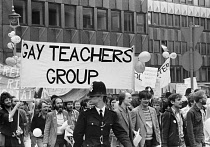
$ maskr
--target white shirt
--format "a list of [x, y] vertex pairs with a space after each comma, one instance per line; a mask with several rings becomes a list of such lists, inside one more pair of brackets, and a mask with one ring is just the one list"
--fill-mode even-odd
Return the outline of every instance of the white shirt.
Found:
[[64, 118], [63, 113], [58, 114], [57, 110], [56, 112], [57, 122], [57, 135], [62, 135], [64, 132], [64, 130], [62, 130], [62, 126], [64, 122]]
[[102, 109], [95, 107], [99, 115], [100, 115], [100, 110], [102, 110], [102, 114], [104, 117], [105, 111], [105, 107], [106, 109], [105, 105]]

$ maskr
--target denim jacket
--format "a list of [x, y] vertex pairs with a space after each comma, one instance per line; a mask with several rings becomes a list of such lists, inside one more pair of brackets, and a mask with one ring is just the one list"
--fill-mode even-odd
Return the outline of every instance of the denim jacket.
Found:
[[187, 114], [187, 130], [189, 139], [190, 147], [196, 147], [196, 142], [199, 143], [203, 143], [204, 141], [204, 134], [203, 127], [204, 127], [202, 119], [202, 114], [200, 110], [197, 106], [196, 103], [189, 111]]

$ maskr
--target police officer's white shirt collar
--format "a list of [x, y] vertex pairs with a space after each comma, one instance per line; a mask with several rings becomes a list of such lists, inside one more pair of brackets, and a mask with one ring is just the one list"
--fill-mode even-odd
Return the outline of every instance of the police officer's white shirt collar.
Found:
[[106, 108], [104, 104], [104, 107], [102, 109], [95, 107], [99, 115], [100, 115], [100, 110], [102, 110], [103, 117], [105, 113], [105, 108]]

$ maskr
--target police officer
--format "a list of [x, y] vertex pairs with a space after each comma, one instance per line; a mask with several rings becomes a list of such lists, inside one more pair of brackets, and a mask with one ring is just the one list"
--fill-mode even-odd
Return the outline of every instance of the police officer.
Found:
[[[117, 115], [114, 111], [107, 109], [105, 105], [106, 97], [106, 88], [104, 83], [100, 81], [94, 81], [88, 95], [90, 99], [90, 103], [94, 105], [95, 107], [86, 111], [80, 113], [79, 117], [76, 124], [74, 131], [73, 136], [75, 143], [74, 142], [74, 147], [110, 147], [109, 137], [110, 131], [110, 129], [112, 129], [115, 135], [124, 147], [132, 147], [133, 145], [130, 140], [126, 132], [118, 122], [117, 119], [118, 119]], [[83, 139], [84, 136], [84, 141]]]

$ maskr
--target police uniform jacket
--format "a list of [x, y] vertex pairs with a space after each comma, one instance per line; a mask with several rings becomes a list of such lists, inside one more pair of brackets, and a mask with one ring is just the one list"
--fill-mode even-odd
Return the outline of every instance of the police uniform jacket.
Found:
[[[112, 129], [115, 135], [124, 146], [125, 147], [132, 147], [132, 145], [128, 136], [126, 132], [120, 124], [119, 125], [118, 118], [116, 112], [115, 112], [111, 110], [105, 109], [105, 113], [103, 118], [101, 118], [96, 109], [97, 108], [93, 108], [86, 111], [80, 113], [79, 117], [76, 124], [74, 131], [73, 136], [75, 143], [74, 142], [74, 147], [110, 147], [109, 137], [110, 133], [110, 129]], [[85, 138], [83, 142], [83, 137]]]

